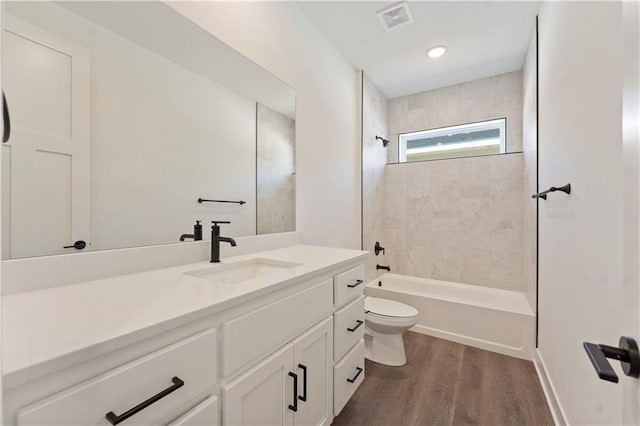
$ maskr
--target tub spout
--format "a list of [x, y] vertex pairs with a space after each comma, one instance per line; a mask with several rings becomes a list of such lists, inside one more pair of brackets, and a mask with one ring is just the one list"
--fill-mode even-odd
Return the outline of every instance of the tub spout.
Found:
[[378, 270], [385, 270], [389, 272], [391, 271], [390, 266], [388, 265], [386, 266], [382, 265], [378, 265], [377, 263], [376, 268]]

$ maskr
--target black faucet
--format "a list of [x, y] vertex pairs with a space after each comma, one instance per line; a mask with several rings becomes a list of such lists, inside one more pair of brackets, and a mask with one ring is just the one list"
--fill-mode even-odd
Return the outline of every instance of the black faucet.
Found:
[[376, 266], [376, 270], [385, 270], [390, 272], [391, 270], [389, 265], [385, 266], [377, 264]]
[[230, 243], [233, 248], [237, 245], [233, 238], [225, 237], [220, 237], [220, 228], [217, 224], [229, 224], [229, 221], [212, 221], [213, 224], [211, 230], [211, 258], [210, 263], [220, 263], [220, 242], [225, 242]]
[[193, 234], [182, 234], [180, 237], [180, 241], [184, 241], [186, 238], [190, 238], [194, 240], [194, 241], [198, 241], [202, 240], [203, 233], [202, 232], [202, 225], [201, 225], [199, 220], [197, 220], [195, 226], [194, 224], [194, 229]]

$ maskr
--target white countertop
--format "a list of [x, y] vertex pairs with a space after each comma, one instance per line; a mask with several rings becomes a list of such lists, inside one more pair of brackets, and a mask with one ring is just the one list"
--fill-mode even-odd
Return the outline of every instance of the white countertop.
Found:
[[218, 312], [259, 296], [284, 287], [306, 276], [326, 271], [334, 267], [364, 258], [366, 251], [300, 245], [223, 259], [222, 265], [254, 258], [263, 258], [301, 264], [277, 273], [235, 284], [217, 284], [183, 273], [213, 265], [208, 262], [203, 262], [34, 291], [10, 295], [2, 297], [2, 367], [4, 384], [11, 387], [30, 381], [62, 368], [85, 361], [119, 347], [133, 336], [140, 340], [171, 328], [178, 322], [183, 323]]

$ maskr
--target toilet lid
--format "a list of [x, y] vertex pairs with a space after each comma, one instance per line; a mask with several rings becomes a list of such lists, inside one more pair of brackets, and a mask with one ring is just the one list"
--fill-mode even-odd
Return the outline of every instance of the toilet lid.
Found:
[[412, 317], [417, 315], [417, 310], [410, 306], [393, 300], [377, 298], [369, 296], [365, 298], [365, 312], [369, 312], [376, 315], [392, 317]]

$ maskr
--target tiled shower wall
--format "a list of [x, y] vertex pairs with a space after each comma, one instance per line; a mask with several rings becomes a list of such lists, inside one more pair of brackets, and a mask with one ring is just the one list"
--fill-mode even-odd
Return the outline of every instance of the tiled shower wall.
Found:
[[[363, 212], [363, 249], [372, 252], [376, 241], [382, 239], [382, 233], [383, 219], [382, 208], [384, 201], [384, 176], [387, 152], [381, 141], [375, 139], [376, 135], [387, 138], [387, 100], [366, 75], [362, 72], [362, 97], [363, 101], [362, 110], [363, 125], [362, 134], [362, 162], [363, 184], [362, 200]], [[381, 260], [372, 255], [367, 258], [366, 267], [367, 281], [376, 277], [376, 262]]]
[[[381, 143], [374, 136], [385, 129], [382, 119], [387, 111], [388, 138], [393, 142], [386, 150], [388, 154], [397, 148], [397, 133], [507, 116], [508, 123], [508, 142], [511, 149], [522, 149], [522, 73], [515, 72], [420, 94], [382, 102], [380, 93], [367, 78], [363, 87], [363, 248], [372, 252], [374, 241], [379, 240], [386, 249], [386, 256], [371, 256], [367, 271], [370, 279], [377, 274], [374, 263], [389, 264], [395, 273], [519, 291], [524, 291], [523, 218], [523, 153], [513, 153], [502, 155], [384, 165], [380, 157]], [[395, 150], [390, 156], [395, 161], [397, 155]], [[482, 100], [474, 98], [485, 95], [489, 97]]]
[[264, 234], [295, 231], [295, 121], [288, 117], [258, 103], [257, 106], [257, 234]]
[[383, 232], [383, 240], [393, 272], [407, 275], [521, 291], [523, 287], [522, 199], [523, 195], [522, 153], [388, 165], [386, 169]]
[[388, 126], [390, 139], [395, 142], [389, 147], [388, 162], [393, 163], [398, 161], [398, 134], [499, 118], [506, 118], [507, 126], [507, 152], [522, 152], [522, 71], [513, 72], [476, 80], [460, 84], [389, 100]]

